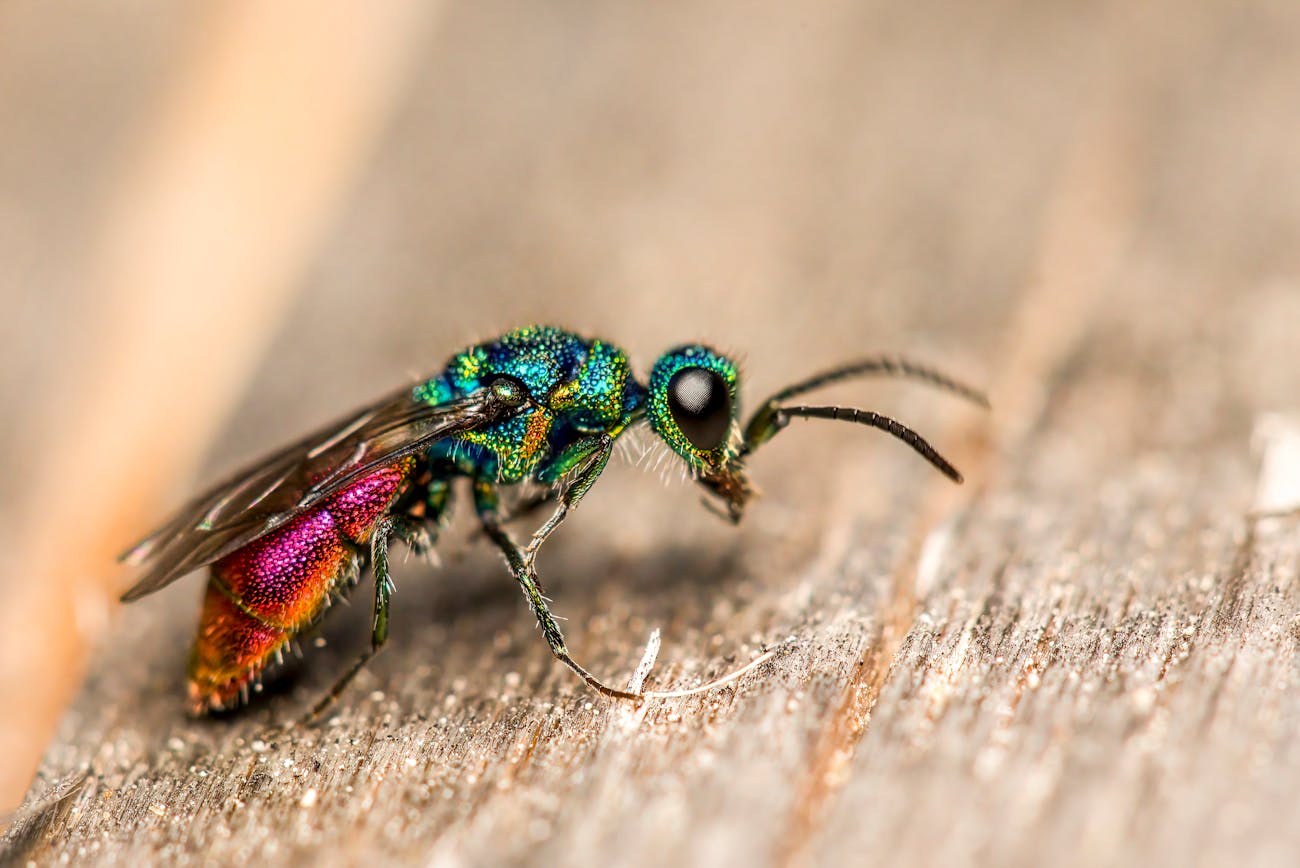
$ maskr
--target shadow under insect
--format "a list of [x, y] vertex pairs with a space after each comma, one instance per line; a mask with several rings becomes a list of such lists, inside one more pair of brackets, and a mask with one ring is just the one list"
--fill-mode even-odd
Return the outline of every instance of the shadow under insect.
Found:
[[[413, 557], [397, 566], [398, 593], [393, 596], [393, 639], [366, 668], [368, 685], [400, 685], [415, 672], [426, 676], [422, 683], [409, 689], [435, 703], [469, 675], [482, 679], [465, 687], [471, 693], [494, 691], [505, 672], [536, 670], [552, 658], [541, 652], [527, 604], [490, 549], [454, 546], [437, 568]], [[744, 577], [740, 537], [720, 546], [672, 543], [642, 557], [615, 550], [596, 550], [578, 540], [556, 539], [546, 552], [543, 581], [557, 616], [566, 620], [566, 635], [614, 681], [630, 676], [648, 627], [704, 629], [717, 596], [729, 594]], [[260, 693], [267, 698], [300, 692], [317, 699], [368, 644], [371, 624], [365, 581], [351, 595], [363, 604], [345, 606], [303, 636], [300, 654], [287, 656], [284, 665], [270, 672]], [[613, 618], [605, 601], [617, 599]]]

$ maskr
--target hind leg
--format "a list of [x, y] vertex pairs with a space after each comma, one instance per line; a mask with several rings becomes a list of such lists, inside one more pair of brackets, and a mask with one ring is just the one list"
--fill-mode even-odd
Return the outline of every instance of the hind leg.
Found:
[[437, 479], [429, 483], [424, 499], [422, 515], [418, 518], [390, 513], [381, 518], [371, 533], [369, 548], [369, 561], [375, 584], [370, 648], [360, 656], [313, 707], [303, 720], [303, 724], [315, 724], [329, 710], [356, 677], [379, 652], [388, 639], [390, 602], [395, 589], [391, 576], [389, 558], [390, 542], [395, 536], [418, 554], [423, 554], [431, 548], [439, 523], [449, 501], [450, 483], [448, 479]]
[[384, 516], [375, 527], [370, 540], [370, 562], [375, 584], [375, 591], [370, 648], [360, 656], [315, 705], [303, 720], [304, 725], [318, 722], [322, 715], [330, 709], [355, 678], [382, 648], [388, 637], [390, 600], [394, 589], [389, 570], [388, 550], [390, 538], [395, 535], [402, 538], [416, 532], [405, 519], [390, 514]]

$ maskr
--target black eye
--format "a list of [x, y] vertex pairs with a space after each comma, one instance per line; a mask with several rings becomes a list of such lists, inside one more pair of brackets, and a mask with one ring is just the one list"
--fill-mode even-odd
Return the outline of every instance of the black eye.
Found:
[[667, 386], [667, 401], [672, 416], [683, 434], [697, 450], [711, 451], [719, 447], [727, 436], [731, 421], [731, 399], [727, 385], [721, 375], [709, 369], [697, 367], [686, 367], [673, 375]]

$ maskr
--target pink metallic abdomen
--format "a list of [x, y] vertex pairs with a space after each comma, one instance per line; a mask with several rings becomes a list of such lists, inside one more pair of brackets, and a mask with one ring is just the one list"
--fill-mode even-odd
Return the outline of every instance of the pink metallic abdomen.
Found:
[[399, 494], [415, 461], [409, 458], [366, 476], [275, 530], [213, 564], [189, 668], [189, 694], [194, 712], [230, 707], [293, 637], [319, 617], [333, 595], [344, 591], [347, 578], [356, 572], [356, 547], [367, 542], [374, 527]]

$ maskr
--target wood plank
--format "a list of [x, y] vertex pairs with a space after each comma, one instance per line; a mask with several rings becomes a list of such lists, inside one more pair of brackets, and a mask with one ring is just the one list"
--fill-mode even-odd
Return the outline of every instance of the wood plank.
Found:
[[[520, 203], [485, 205], [475, 184], [440, 217], [402, 179], [444, 111], [480, 132], [493, 122], [487, 108], [418, 95], [339, 249], [326, 256], [324, 284], [235, 425], [253, 448], [260, 420], [292, 394], [308, 417], [338, 395], [301, 394], [301, 377], [318, 367], [361, 396], [374, 369], [351, 372], [321, 349], [380, 334], [423, 354], [445, 323], [397, 322], [429, 302], [418, 261], [389, 262], [394, 250], [428, 248], [448, 257], [446, 296], [467, 299], [455, 322], [498, 319], [507, 304], [587, 318], [643, 355], [682, 337], [684, 312], [751, 348], [746, 369], [759, 391], [840, 356], [912, 346], [992, 388], [991, 417], [928, 393], [873, 386], [871, 406], [898, 412], [957, 460], [970, 482], [956, 490], [883, 437], [811, 424], [784, 435], [753, 461], [766, 495], [739, 530], [711, 521], [685, 486], [660, 487], [637, 467], [614, 466], [545, 553], [541, 566], [578, 658], [613, 681], [631, 674], [652, 628], [664, 631], [654, 685], [692, 685], [778, 647], [777, 657], [737, 683], [706, 695], [633, 707], [602, 701], [552, 662], [499, 563], [461, 527], [443, 546], [443, 566], [402, 565], [392, 643], [319, 729], [287, 728], [365, 644], [365, 601], [331, 618], [315, 646], [244, 713], [204, 722], [182, 717], [180, 664], [193, 626], [193, 585], [125, 610], [47, 754], [28, 810], [5, 839], [12, 861], [528, 864], [1294, 864], [1300, 856], [1300, 517], [1252, 520], [1256, 506], [1284, 507], [1300, 486], [1288, 458], [1300, 387], [1294, 332], [1300, 317], [1300, 159], [1277, 112], [1300, 63], [1284, 33], [1291, 7], [1211, 5], [1146, 10], [1001, 7], [995, 19], [842, 3], [803, 42], [780, 15], [744, 30], [793, 66], [795, 83], [782, 92], [762, 61], [738, 57], [731, 77], [688, 93], [660, 91], [644, 33], [682, 40], [681, 70], [707, 69], [714, 43], [687, 37], [728, 20], [714, 8], [685, 17], [612, 11], [584, 22], [607, 50], [570, 79], [565, 25], [488, 10], [449, 12], [441, 81], [480, 71], [490, 92], [512, 93], [510, 73], [470, 56], [489, 34], [545, 72], [559, 95], [592, 101], [557, 119], [526, 100], [514, 107], [548, 135], [509, 137], [480, 164], [517, 166], [541, 147], [544, 181]], [[574, 149], [593, 124], [618, 117], [600, 97], [631, 90], [654, 128], [637, 141], [671, 167], [651, 186]], [[781, 147], [730, 166], [724, 158], [814, 92], [825, 101]], [[1010, 133], [980, 140], [987, 108], [1038, 72], [1041, 85]], [[331, 281], [378, 286], [378, 302], [344, 325], [332, 322]], [[463, 242], [474, 218], [518, 258], [484, 264]], [[760, 82], [775, 102], [722, 120], [709, 113]], [[825, 187], [803, 199], [800, 171], [821, 158]], [[897, 124], [921, 106], [935, 140]], [[475, 159], [448, 139], [444, 157], [462, 170]], [[558, 244], [571, 261], [526, 244], [533, 232]], [[674, 273], [689, 291], [641, 292]], [[861, 100], [880, 113], [867, 122], [844, 120]], [[517, 293], [525, 275], [548, 302]], [[687, 160], [697, 123], [708, 133]]]

